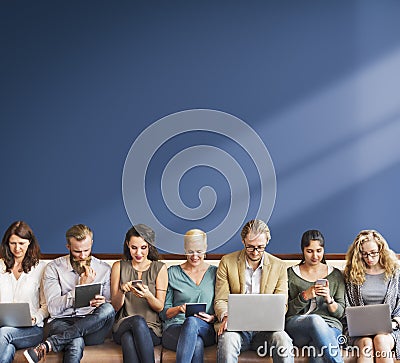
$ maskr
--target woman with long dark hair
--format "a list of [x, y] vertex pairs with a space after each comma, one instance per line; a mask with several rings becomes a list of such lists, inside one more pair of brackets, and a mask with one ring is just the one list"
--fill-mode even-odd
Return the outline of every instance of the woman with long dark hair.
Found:
[[25, 302], [29, 303], [32, 320], [32, 326], [28, 327], [12, 327], [4, 326], [0, 328], [0, 363], [11, 363], [15, 357], [15, 350], [37, 345], [42, 341], [44, 320], [48, 316], [48, 312], [41, 284], [43, 272], [46, 265], [44, 261], [40, 261], [40, 250], [38, 242], [29, 225], [23, 221], [16, 221], [9, 226], [3, 237], [0, 248], [0, 303]]
[[286, 317], [286, 331], [291, 336], [296, 347], [307, 347], [310, 362], [325, 361], [336, 363], [342, 363], [343, 361], [339, 347], [338, 338], [343, 329], [340, 319], [344, 312], [345, 303], [344, 298], [344, 282], [341, 271], [325, 263], [324, 252], [324, 238], [321, 232], [317, 230], [307, 230], [303, 235], [301, 240], [302, 260], [298, 265], [293, 266], [288, 269], [288, 288], [289, 296], [288, 309]]
[[113, 339], [122, 346], [123, 358], [124, 363], [147, 362], [154, 363], [154, 353], [153, 346], [161, 344], [161, 322], [158, 314], [163, 310], [168, 283], [167, 270], [165, 264], [158, 260], [158, 254], [155, 244], [155, 233], [151, 228], [143, 224], [138, 224], [129, 229], [124, 239], [124, 259], [114, 263], [111, 275], [111, 288], [112, 304], [117, 313], [116, 319], [113, 329]]

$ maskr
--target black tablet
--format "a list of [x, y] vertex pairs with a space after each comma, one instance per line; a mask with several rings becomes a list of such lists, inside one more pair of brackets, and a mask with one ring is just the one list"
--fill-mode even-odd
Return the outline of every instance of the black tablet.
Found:
[[197, 314], [200, 312], [205, 312], [206, 310], [206, 303], [186, 303], [186, 308], [185, 317], [194, 316], [192, 315]]
[[86, 307], [90, 305], [90, 300], [94, 299], [95, 295], [100, 295], [101, 293], [101, 283], [91, 283], [93, 284], [89, 284], [77, 285], [75, 288], [75, 308]]

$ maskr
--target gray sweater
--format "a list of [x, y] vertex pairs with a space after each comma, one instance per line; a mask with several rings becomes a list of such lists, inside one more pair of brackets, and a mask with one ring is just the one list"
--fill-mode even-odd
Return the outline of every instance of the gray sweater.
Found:
[[[386, 293], [382, 302], [390, 305], [392, 318], [395, 317], [400, 317], [400, 269], [397, 269], [394, 275], [387, 281], [388, 285]], [[364, 297], [361, 292], [362, 286], [350, 283], [346, 283], [346, 306], [356, 306], [365, 305]], [[400, 328], [391, 332], [395, 342], [395, 347], [396, 359], [400, 359]]]
[[[337, 310], [333, 313], [329, 312], [328, 307], [323, 297], [319, 296], [316, 297], [316, 309], [312, 311], [312, 314], [316, 314], [321, 316], [326, 321], [329, 326], [342, 330], [342, 325], [339, 319], [343, 316], [344, 312], [345, 302], [344, 293], [345, 295], [345, 286], [342, 273], [338, 269], [334, 268], [332, 272], [326, 277], [329, 282], [330, 294], [334, 299], [338, 306]], [[291, 266], [288, 270], [288, 290], [289, 294], [288, 309], [286, 316], [288, 320], [291, 316], [305, 314], [309, 309], [312, 300], [304, 301], [300, 295], [302, 291], [307, 289], [315, 283], [308, 281], [295, 274]]]

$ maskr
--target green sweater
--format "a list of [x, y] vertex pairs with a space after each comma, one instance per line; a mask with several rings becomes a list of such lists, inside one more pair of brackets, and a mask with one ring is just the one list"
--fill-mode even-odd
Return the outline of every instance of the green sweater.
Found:
[[[344, 315], [345, 301], [344, 297], [345, 287], [342, 273], [336, 268], [326, 277], [329, 282], [330, 294], [334, 299], [338, 305], [337, 311], [330, 313], [323, 297], [319, 296], [316, 297], [316, 309], [311, 313], [320, 315], [325, 320], [329, 326], [342, 330], [342, 325], [339, 319]], [[296, 274], [291, 267], [288, 270], [288, 291], [289, 295], [288, 306], [288, 310], [286, 316], [286, 320], [295, 315], [305, 314], [308, 310], [312, 300], [304, 301], [300, 294], [315, 283], [305, 280]]]

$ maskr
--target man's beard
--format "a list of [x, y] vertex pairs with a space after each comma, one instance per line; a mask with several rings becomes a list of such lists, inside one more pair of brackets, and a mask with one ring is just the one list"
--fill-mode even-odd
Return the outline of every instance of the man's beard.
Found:
[[71, 265], [74, 271], [79, 275], [80, 275], [85, 272], [84, 264], [85, 265], [90, 267], [92, 255], [91, 257], [91, 255], [84, 259], [78, 260], [74, 259], [74, 258], [70, 253], [70, 259]]

